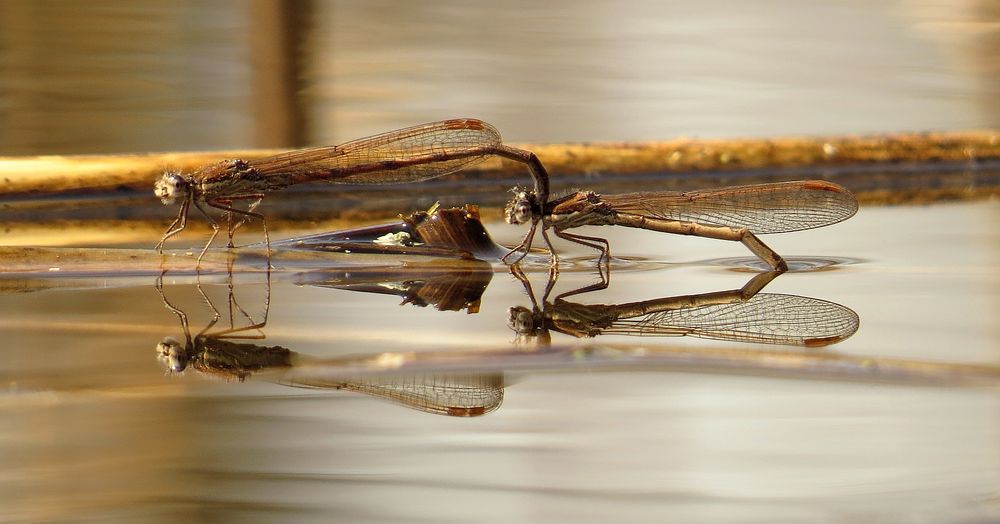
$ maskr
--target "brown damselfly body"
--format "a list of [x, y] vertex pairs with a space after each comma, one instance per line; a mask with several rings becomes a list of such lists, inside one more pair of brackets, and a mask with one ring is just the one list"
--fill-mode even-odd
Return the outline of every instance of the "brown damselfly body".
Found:
[[[199, 256], [199, 262], [219, 233], [221, 226], [208, 212], [209, 207], [226, 212], [229, 238], [229, 247], [233, 247], [233, 233], [247, 218], [261, 219], [266, 244], [270, 245], [264, 215], [256, 210], [267, 194], [299, 183], [320, 182], [363, 185], [407, 183], [436, 178], [459, 171], [491, 156], [498, 156], [526, 164], [534, 179], [533, 199], [538, 202], [547, 202], [549, 183], [545, 168], [532, 152], [503, 145], [499, 132], [490, 124], [474, 119], [452, 119], [415, 126], [365, 138], [339, 145], [296, 150], [257, 160], [227, 160], [203, 168], [191, 174], [168, 172], [161, 176], [154, 185], [154, 192], [166, 206], [180, 201], [180, 212], [155, 248], [161, 252], [165, 241], [185, 229], [192, 204], [206, 217], [214, 231]], [[250, 202], [245, 209], [235, 207], [236, 202]], [[242, 220], [234, 225], [233, 214], [242, 216]], [[534, 232], [538, 220], [533, 220], [530, 235]]]
[[[542, 234], [548, 244], [547, 230], [551, 228], [558, 237], [599, 250], [599, 261], [610, 258], [610, 247], [606, 239], [570, 233], [565, 230], [583, 226], [618, 225], [668, 233], [688, 235], [741, 242], [774, 270], [783, 271], [788, 267], [782, 257], [762, 242], [756, 235], [807, 230], [837, 223], [854, 215], [858, 207], [857, 200], [850, 191], [834, 183], [817, 180], [748, 185], [686, 192], [641, 192], [612, 195], [602, 195], [588, 191], [576, 192], [548, 202], [537, 200], [530, 191], [515, 191], [515, 196], [505, 209], [506, 222], [513, 224], [542, 221]], [[527, 253], [531, 243], [530, 235], [519, 247]], [[553, 266], [558, 259], [553, 251]]]

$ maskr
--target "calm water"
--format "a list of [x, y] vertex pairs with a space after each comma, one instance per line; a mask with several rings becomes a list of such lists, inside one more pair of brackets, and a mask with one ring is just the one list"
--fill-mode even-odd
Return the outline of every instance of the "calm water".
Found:
[[[280, 266], [268, 278], [258, 262], [239, 263], [233, 275], [168, 272], [158, 293], [157, 273], [138, 263], [76, 274], [62, 260], [40, 265], [35, 273], [0, 276], [0, 385], [0, 521], [604, 522], [783, 522], [979, 522], [1000, 520], [1000, 327], [1000, 203], [983, 201], [862, 209], [855, 218], [831, 228], [765, 238], [794, 268], [728, 314], [719, 308], [637, 319], [665, 330], [698, 325], [718, 337], [723, 319], [758, 332], [804, 326], [803, 333], [822, 339], [825, 325], [846, 339], [828, 346], [810, 348], [691, 337], [636, 337], [615, 333], [600, 314], [674, 297], [730, 296], [760, 270], [742, 245], [624, 230], [591, 230], [610, 239], [615, 256], [609, 288], [556, 301], [554, 296], [598, 281], [589, 252], [573, 246], [546, 311], [561, 320], [527, 337], [510, 329], [511, 307], [532, 308], [524, 286], [502, 266], [469, 266], [468, 274], [365, 272], [347, 256], [315, 265]], [[507, 140], [549, 142], [889, 132], [997, 127], [996, 9], [988, 2], [910, 1], [872, 2], [520, 2], [480, 5], [444, 0], [416, 4], [344, 0], [297, 3], [298, 74], [282, 76], [267, 54], [276, 38], [266, 2], [120, 2], [0, 1], [0, 155], [239, 148], [333, 143], [424, 121], [471, 115], [497, 124]], [[145, 257], [174, 212], [142, 198], [0, 202], [0, 244], [143, 248]], [[264, 203], [276, 237], [314, 231], [335, 207], [411, 211], [435, 202], [497, 204], [502, 190], [464, 181], [423, 190], [347, 195], [292, 191]], [[266, 323], [234, 334], [248, 338], [193, 338], [199, 352], [183, 353], [185, 317], [193, 337], [214, 320], [211, 333]], [[524, 229], [487, 223], [496, 240], [514, 245]], [[553, 183], [622, 191], [613, 182], [582, 177]], [[193, 227], [172, 244], [179, 249], [203, 243], [205, 230]], [[272, 128], [292, 112], [300, 118], [294, 140]], [[526, 266], [536, 295], [546, 286], [544, 263]], [[773, 302], [803, 314], [770, 326]], [[273, 95], [271, 87], [290, 81], [291, 101]], [[857, 176], [851, 187], [873, 189]], [[990, 184], [970, 174], [969, 186]]]
[[[848, 222], [821, 230], [770, 237], [770, 244], [799, 268], [825, 265], [824, 271], [792, 271], [773, 280], [763, 293], [795, 295], [837, 303], [858, 313], [861, 329], [838, 345], [809, 349], [687, 338], [641, 338], [608, 334], [580, 339], [552, 330], [551, 347], [517, 336], [507, 325], [510, 306], [531, 306], [521, 284], [502, 268], [473, 279], [471, 296], [485, 285], [478, 308], [449, 311], [399, 304], [400, 296], [334, 288], [307, 274], [278, 270], [272, 273], [265, 338], [235, 342], [294, 351], [273, 370], [254, 372], [243, 382], [190, 364], [182, 374], [167, 372], [155, 349], [165, 336], [183, 340], [183, 330], [154, 287], [155, 276], [88, 275], [74, 278], [6, 279], [0, 302], [5, 339], [3, 415], [0, 444], [5, 466], [0, 489], [5, 515], [16, 520], [133, 519], [415, 521], [605, 520], [616, 517], [642, 521], [683, 520], [951, 521], [1000, 518], [1000, 429], [996, 380], [945, 387], [864, 367], [833, 373], [810, 364], [792, 374], [768, 365], [764, 354], [868, 360], [895, 358], [941, 365], [967, 363], [997, 366], [1000, 344], [995, 317], [1000, 298], [996, 201], [865, 209]], [[613, 304], [737, 289], [755, 274], [744, 269], [752, 262], [739, 244], [608, 229], [617, 259], [608, 290], [567, 298], [577, 304]], [[267, 296], [265, 274], [238, 272], [233, 278], [235, 326], [262, 317]], [[170, 304], [186, 313], [195, 332], [213, 317], [190, 276], [168, 274], [162, 288]], [[412, 408], [427, 397], [478, 406], [479, 417], [453, 417]], [[229, 326], [226, 275], [205, 275], [201, 287], [222, 314], [219, 326]], [[562, 273], [556, 293], [593, 283], [598, 275], [582, 262]], [[760, 366], [727, 366], [712, 355], [732, 350]], [[359, 372], [374, 364], [411, 370], [409, 374], [372, 377]], [[489, 223], [500, 241], [515, 242], [521, 230]], [[389, 391], [410, 393], [409, 404], [386, 400]], [[532, 286], [539, 292], [547, 275], [531, 270]], [[567, 246], [569, 257], [590, 255]]]

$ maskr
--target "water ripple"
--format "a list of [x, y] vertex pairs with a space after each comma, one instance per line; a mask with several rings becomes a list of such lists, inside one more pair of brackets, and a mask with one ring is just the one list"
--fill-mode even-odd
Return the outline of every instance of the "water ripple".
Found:
[[[809, 272], [830, 271], [840, 269], [844, 266], [865, 263], [865, 259], [845, 257], [814, 257], [804, 256], [802, 257], [785, 257], [790, 272]], [[766, 262], [754, 257], [731, 257], [705, 260], [698, 263], [701, 264], [719, 266], [736, 272], [755, 272], [766, 271], [771, 268]]]

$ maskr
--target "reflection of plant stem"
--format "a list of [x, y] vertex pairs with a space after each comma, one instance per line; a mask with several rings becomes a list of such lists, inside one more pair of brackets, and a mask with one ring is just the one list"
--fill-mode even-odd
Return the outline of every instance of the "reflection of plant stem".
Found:
[[488, 265], [463, 269], [408, 268], [401, 270], [382, 268], [345, 271], [326, 270], [299, 274], [296, 283], [319, 287], [378, 294], [396, 295], [403, 299], [400, 305], [407, 304], [423, 307], [430, 305], [441, 311], [457, 311], [464, 310], [471, 314], [479, 311], [482, 295], [493, 277], [493, 269]]
[[645, 344], [584, 344], [550, 345], [534, 351], [512, 348], [382, 353], [313, 361], [290, 369], [284, 380], [293, 383], [308, 383], [328, 377], [355, 375], [360, 372], [400, 374], [440, 373], [444, 370], [475, 369], [479, 373], [503, 372], [517, 370], [539, 377], [547, 373], [615, 371], [722, 373], [746, 376], [780, 377], [845, 381], [867, 381], [909, 384], [1000, 385], [1000, 366], [841, 355], [831, 351], [721, 347], [649, 346]]

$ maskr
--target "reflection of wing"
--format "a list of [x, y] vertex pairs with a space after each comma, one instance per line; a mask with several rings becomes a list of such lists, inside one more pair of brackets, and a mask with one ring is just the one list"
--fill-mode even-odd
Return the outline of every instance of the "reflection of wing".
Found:
[[605, 334], [620, 334], [636, 336], [686, 336], [738, 342], [808, 346], [824, 346], [846, 339], [855, 333], [859, 325], [859, 318], [853, 310], [838, 304], [818, 299], [793, 295], [760, 293], [744, 302], [725, 304], [712, 304], [695, 307], [670, 309], [631, 318], [619, 318], [608, 328], [601, 330]]
[[829, 225], [849, 218], [857, 212], [858, 204], [853, 194], [838, 185], [823, 181], [796, 181], [742, 186], [687, 192], [658, 192], [612, 195], [602, 195], [601, 199], [617, 211], [665, 219], [750, 229], [759, 234], [797, 231]]
[[423, 375], [376, 375], [341, 381], [332, 380], [328, 382], [316, 381], [296, 381], [293, 385], [322, 388], [345, 389], [387, 399], [411, 408], [431, 413], [460, 417], [473, 417], [488, 413], [498, 408], [503, 400], [503, 374], [425, 374]]

